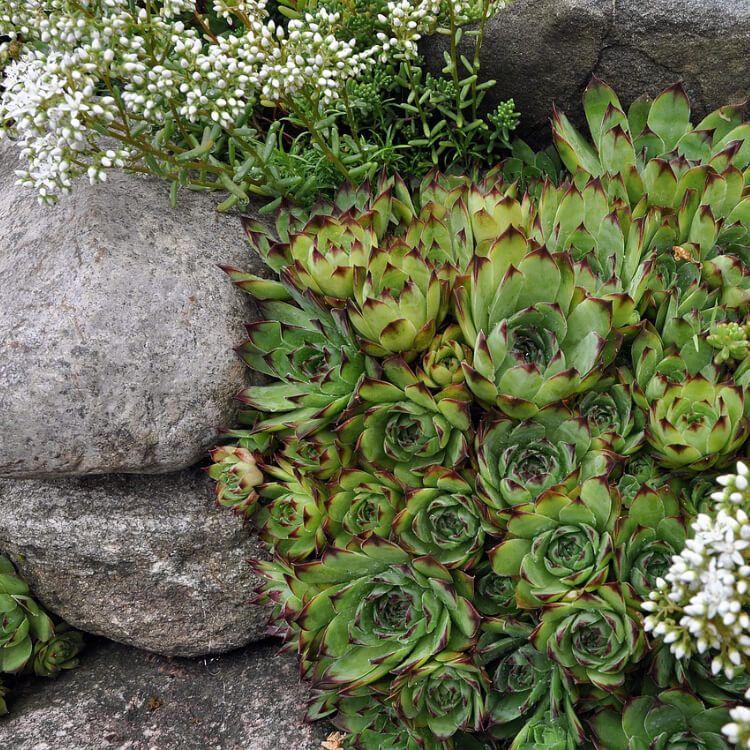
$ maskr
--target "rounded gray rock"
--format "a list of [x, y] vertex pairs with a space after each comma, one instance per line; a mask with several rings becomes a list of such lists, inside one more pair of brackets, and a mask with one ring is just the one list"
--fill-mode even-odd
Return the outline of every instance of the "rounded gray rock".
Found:
[[[694, 121], [722, 105], [744, 102], [750, 93], [750, 6], [746, 0], [512, 0], [487, 25], [481, 56], [483, 79], [495, 79], [499, 83], [489, 91], [485, 103], [489, 107], [512, 97], [523, 117], [518, 133], [538, 145], [549, 144], [548, 125], [554, 103], [577, 123], [583, 122], [582, 93], [593, 74], [610, 84], [626, 106], [643, 93], [653, 96], [682, 78], [693, 105]], [[421, 49], [432, 72], [441, 68], [448, 38], [435, 35], [423, 41]]]
[[235, 288], [218, 264], [232, 265], [247, 271], [262, 272], [262, 264], [247, 241], [238, 216], [217, 214], [213, 196], [182, 191], [177, 209], [170, 208], [167, 182], [114, 173], [104, 185], [79, 184], [55, 206], [40, 206], [32, 189], [14, 185], [17, 147], [6, 142], [0, 146], [0, 356], [0, 477], [45, 478], [115, 472], [149, 473], [175, 471], [196, 463], [215, 443], [219, 428], [233, 426], [236, 414], [235, 394], [248, 384], [249, 371], [232, 349], [244, 341], [243, 324], [254, 317], [250, 298]]
[[0, 718], [0, 736], [4, 748], [15, 750], [320, 750], [322, 742], [333, 729], [325, 722], [303, 724], [304, 707], [310, 691], [299, 680], [296, 659], [288, 654], [275, 656], [278, 644], [271, 642], [209, 660], [168, 660], [101, 640], [90, 644], [81, 655], [81, 665], [53, 680], [29, 680], [11, 696], [9, 715]]
[[240, 518], [214, 504], [213, 482], [200, 470], [187, 470], [180, 473], [150, 476], [112, 475], [50, 481], [0, 480], [0, 550], [9, 556], [42, 604], [80, 630], [165, 655], [193, 656], [228, 651], [265, 636], [268, 614], [263, 608], [249, 603], [259, 582], [246, 560], [262, 556], [260, 545]]

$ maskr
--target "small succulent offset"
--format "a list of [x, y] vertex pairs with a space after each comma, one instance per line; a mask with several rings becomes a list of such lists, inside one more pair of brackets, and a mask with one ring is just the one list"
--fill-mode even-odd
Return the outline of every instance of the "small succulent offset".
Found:
[[272, 630], [299, 656], [302, 675], [314, 683], [309, 718], [329, 717], [343, 734], [342, 746], [362, 750], [723, 750], [733, 743], [749, 748], [750, 710], [740, 704], [750, 682], [750, 478], [743, 462], [734, 476], [719, 474], [747, 453], [750, 369], [746, 322], [750, 313], [750, 127], [729, 107], [691, 127], [687, 99], [679, 85], [625, 113], [611, 89], [595, 79], [586, 91], [585, 106], [594, 146], [556, 112], [554, 139], [569, 173], [556, 183], [530, 171], [520, 184], [516, 164], [504, 164], [479, 178], [430, 172], [420, 183], [384, 176], [366, 187], [343, 186], [333, 203], [321, 201], [309, 215], [290, 207], [280, 212], [274, 230], [246, 221], [249, 240], [279, 279], [271, 280], [227, 269], [236, 284], [255, 298], [265, 319], [248, 326], [249, 341], [238, 350], [247, 363], [274, 381], [243, 390], [243, 427], [229, 433], [237, 442], [213, 453], [219, 503], [240, 510], [256, 524], [272, 558], [254, 564], [264, 580], [257, 600], [269, 606]]
[[16, 571], [8, 557], [0, 556], [0, 676], [5, 675], [11, 681], [4, 685], [0, 679], [0, 715], [8, 713], [7, 698], [12, 691], [13, 679], [23, 674], [35, 674], [42, 677], [57, 677], [62, 670], [74, 668], [79, 664], [78, 655], [83, 647], [83, 635], [63, 623], [56, 624], [31, 595], [28, 585]]

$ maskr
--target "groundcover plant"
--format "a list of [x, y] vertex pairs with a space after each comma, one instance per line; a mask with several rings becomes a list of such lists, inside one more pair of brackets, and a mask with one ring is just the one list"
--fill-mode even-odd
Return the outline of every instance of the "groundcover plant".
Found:
[[266, 578], [258, 600], [271, 608], [271, 632], [283, 637], [314, 689], [309, 718], [329, 717], [344, 734], [343, 746], [369, 749], [465, 748], [714, 750], [748, 744], [750, 710], [739, 706], [750, 683], [748, 479], [742, 457], [748, 435], [750, 351], [746, 321], [750, 299], [750, 130], [737, 107], [724, 107], [693, 126], [684, 89], [675, 84], [652, 102], [639, 99], [625, 112], [611, 89], [595, 79], [584, 93], [591, 142], [555, 111], [554, 140], [568, 173], [564, 179], [510, 180], [503, 167], [472, 177], [431, 174], [416, 186], [395, 177], [339, 191], [334, 203], [319, 202], [310, 214], [281, 211], [274, 232], [247, 220], [247, 236], [279, 280], [228, 270], [234, 282], [257, 300], [264, 320], [250, 324], [241, 357], [272, 382], [242, 391], [244, 428], [229, 433], [236, 441], [212, 452], [219, 503], [252, 518], [273, 557], [254, 566]]
[[[77, 656], [83, 645], [83, 635], [63, 623], [55, 623], [33, 598], [25, 581], [19, 576], [11, 562], [6, 557], [0, 556], [0, 716], [8, 712], [6, 701], [14, 681], [20, 676], [30, 674], [45, 677], [57, 677], [62, 670], [75, 667], [78, 663]], [[3, 676], [10, 678], [5, 685], [2, 680]]]

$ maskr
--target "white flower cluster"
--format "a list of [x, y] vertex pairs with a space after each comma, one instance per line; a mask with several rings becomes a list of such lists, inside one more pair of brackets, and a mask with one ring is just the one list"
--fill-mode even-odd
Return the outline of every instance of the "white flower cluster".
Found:
[[668, 574], [657, 582], [657, 587], [642, 606], [649, 614], [645, 620], [645, 629], [664, 639], [678, 660], [697, 652], [702, 654], [710, 650], [712, 657], [711, 669], [716, 674], [723, 670], [730, 680], [738, 669], [747, 665], [750, 658], [750, 520], [745, 509], [750, 507], [748, 468], [743, 462], [738, 462], [736, 475], [719, 476], [717, 480], [723, 489], [712, 494], [719, 510], [715, 515], [699, 514], [692, 526], [694, 534], [680, 554], [674, 557]]
[[[730, 743], [743, 750], [750, 748], [750, 707], [746, 706], [738, 706], [730, 710], [730, 715], [732, 722], [725, 725], [722, 729]], [[745, 695], [745, 700], [750, 700], [750, 689]]]
[[[127, 0], [4, 0], [0, 5], [0, 32], [12, 40], [0, 45], [0, 64], [6, 60], [4, 90], [0, 94], [0, 133], [16, 141], [29, 166], [19, 172], [20, 181], [35, 186], [42, 200], [50, 200], [69, 190], [76, 175], [87, 173], [92, 180], [104, 179], [104, 168], [154, 164], [152, 141], [156, 133], [198, 133], [198, 142], [204, 125], [218, 125], [230, 134], [247, 123], [259, 100], [288, 109], [299, 95], [325, 108], [338, 98], [347, 80], [361, 75], [372, 59], [382, 52], [380, 44], [357, 52], [354, 40], [341, 38], [340, 16], [320, 8], [282, 26], [269, 17], [265, 0], [214, 0], [214, 12], [232, 21], [232, 30], [215, 36], [206, 20], [195, 13], [190, 24], [185, 19], [196, 9], [193, 0], [146, 0], [133, 5]], [[439, 2], [416, 3], [394, 3], [384, 21], [399, 28], [415, 24], [419, 34], [433, 22], [427, 19]], [[121, 140], [122, 147], [101, 152], [101, 135]], [[168, 159], [197, 145], [189, 140]], [[409, 46], [414, 34], [394, 43]]]
[[381, 45], [381, 57], [384, 61], [392, 51], [400, 51], [406, 58], [414, 58], [417, 54], [417, 43], [422, 36], [431, 32], [435, 28], [441, 8], [442, 0], [391, 0], [387, 5], [387, 14], [378, 14], [378, 22], [390, 28], [390, 36], [384, 32], [378, 32], [377, 38]]

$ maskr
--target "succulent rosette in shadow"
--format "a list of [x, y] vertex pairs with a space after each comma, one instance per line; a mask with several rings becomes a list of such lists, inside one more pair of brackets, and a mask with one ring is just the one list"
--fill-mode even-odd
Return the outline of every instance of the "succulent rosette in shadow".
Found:
[[423, 356], [421, 365], [417, 370], [417, 374], [420, 380], [432, 390], [438, 390], [464, 382], [464, 371], [461, 363], [466, 362], [471, 365], [473, 356], [471, 350], [465, 345], [460, 327], [454, 323], [450, 323], [443, 332], [434, 337], [427, 352]]
[[495, 573], [488, 560], [484, 560], [471, 572], [475, 579], [474, 588], [475, 593], [474, 604], [481, 614], [487, 616], [493, 616], [518, 613], [518, 608], [516, 598], [517, 579], [511, 576], [499, 575]]
[[14, 673], [21, 671], [33, 656], [34, 641], [47, 642], [54, 636], [53, 622], [30, 595], [29, 588], [25, 581], [17, 574], [13, 565], [7, 558], [0, 556], [0, 672]]
[[47, 641], [39, 641], [34, 645], [33, 656], [33, 670], [38, 676], [55, 677], [63, 670], [75, 668], [79, 663], [78, 655], [83, 648], [83, 634], [64, 624], [57, 626], [53, 637]]
[[262, 538], [275, 554], [280, 554], [293, 561], [303, 559], [314, 553], [321, 553], [327, 544], [326, 532], [335, 537], [337, 526], [325, 513], [326, 494], [323, 485], [302, 473], [290, 463], [277, 457], [277, 465], [263, 465], [264, 473], [273, 480], [258, 486], [258, 493], [264, 501], [257, 513], [256, 521]]
[[722, 728], [729, 720], [729, 710], [726, 706], [708, 708], [694, 695], [686, 689], [672, 688], [658, 694], [638, 697], [628, 703], [622, 712], [606, 710], [596, 715], [591, 721], [596, 740], [596, 747], [600, 750], [700, 750], [730, 750], [730, 745], [722, 735]]
[[[255, 278], [232, 270], [231, 275], [236, 284], [258, 299], [261, 312], [267, 319], [247, 325], [248, 339], [238, 350], [241, 357], [255, 371], [274, 378], [277, 382], [266, 385], [253, 385], [243, 390], [237, 397], [252, 410], [242, 415], [243, 421], [252, 424], [256, 432], [292, 431], [302, 437], [332, 422], [349, 404], [368, 365], [367, 358], [360, 352], [343, 309], [327, 309], [310, 293], [299, 294], [290, 284], [262, 280], [264, 290], [258, 291]], [[277, 296], [271, 299], [256, 296], [263, 293]], [[291, 295], [296, 304], [286, 301]], [[270, 292], [264, 288], [273, 284]]]
[[645, 598], [655, 589], [657, 579], [666, 575], [671, 564], [672, 557], [682, 551], [687, 535], [686, 525], [680, 514], [679, 502], [669, 487], [663, 487], [656, 491], [644, 485], [634, 497], [627, 514], [618, 518], [615, 533], [615, 568], [619, 582], [630, 584], [638, 596]]
[[745, 414], [745, 401], [742, 388], [727, 384], [713, 384], [700, 375], [686, 379], [683, 383], [668, 386], [662, 397], [651, 404], [648, 417], [647, 438], [657, 462], [666, 468], [682, 468], [698, 471], [725, 464], [748, 437], [748, 420]]
[[646, 649], [646, 641], [636, 602], [625, 587], [612, 583], [607, 583], [590, 592], [583, 592], [574, 599], [550, 604], [544, 607], [538, 624], [531, 637], [531, 641], [538, 650], [542, 650], [563, 667], [575, 682], [588, 683], [610, 692], [623, 684], [627, 669], [642, 659]]
[[463, 651], [471, 644], [479, 628], [480, 616], [472, 604], [473, 584], [471, 577], [457, 570], [452, 572], [429, 556], [414, 557], [394, 544], [374, 535], [363, 541], [354, 540], [347, 549], [329, 548], [321, 559], [295, 566], [295, 574], [303, 584], [316, 585], [320, 588], [293, 620], [301, 630], [300, 639], [317, 657], [311, 675], [314, 682], [323, 687], [344, 686], [354, 688], [379, 680], [390, 672], [401, 673], [422, 665], [432, 656], [444, 650]]
[[344, 469], [332, 482], [330, 488], [331, 493], [326, 503], [328, 516], [341, 528], [333, 545], [339, 547], [345, 546], [354, 536], [365, 538], [373, 534], [385, 538], [389, 538], [393, 521], [397, 514], [404, 507], [404, 492], [402, 486], [391, 473], [380, 470], [369, 472], [359, 469]]
[[534, 501], [544, 490], [559, 485], [571, 488], [587, 477], [608, 473], [613, 457], [605, 450], [592, 450], [591, 437], [587, 422], [560, 404], [543, 408], [531, 419], [520, 422], [489, 412], [480, 423], [475, 442], [478, 467], [477, 490], [481, 497], [491, 506], [498, 509]]
[[547, 712], [534, 717], [530, 722], [523, 727], [510, 746], [510, 750], [576, 750], [580, 745], [578, 734], [570, 731], [567, 720], [553, 716], [551, 712]]
[[419, 473], [424, 487], [410, 490], [406, 499], [406, 505], [393, 522], [393, 534], [399, 544], [414, 555], [429, 555], [448, 568], [460, 567], [468, 570], [483, 556], [486, 533], [492, 533], [493, 528], [484, 506], [476, 496], [473, 486], [457, 472], [432, 465]]
[[395, 473], [396, 478], [414, 487], [419, 483], [413, 474], [416, 469], [435, 464], [458, 468], [468, 455], [471, 420], [470, 409], [471, 397], [464, 385], [451, 386], [434, 396], [425, 384], [421, 382], [401, 357], [392, 357], [383, 362], [383, 379], [365, 378], [358, 391], [360, 403], [354, 408], [355, 413], [340, 424], [339, 435], [342, 441], [353, 445], [361, 463], [376, 468], [383, 468]]
[[224, 507], [230, 508], [249, 517], [256, 510], [258, 497], [256, 487], [264, 481], [262, 473], [256, 462], [254, 454], [249, 450], [241, 446], [223, 446], [209, 452], [214, 463], [208, 468], [209, 475], [217, 482], [216, 487], [217, 503]]
[[586, 420], [591, 434], [593, 447], [608, 449], [619, 455], [630, 455], [636, 452], [645, 441], [644, 424], [645, 419], [641, 410], [636, 407], [631, 396], [630, 387], [624, 384], [615, 384], [603, 391], [590, 391], [583, 396], [578, 405], [579, 412]]
[[545, 491], [533, 504], [517, 506], [508, 512], [507, 537], [488, 553], [493, 569], [498, 575], [520, 576], [516, 591], [519, 607], [534, 608], [569, 596], [574, 592], [594, 591], [607, 580], [614, 549], [612, 534], [620, 509], [619, 494], [608, 486], [605, 478], [590, 478], [567, 494], [554, 490]]
[[436, 655], [423, 664], [399, 675], [392, 683], [392, 695], [398, 711], [411, 723], [418, 727], [427, 728], [437, 740], [446, 740], [455, 735], [458, 730], [479, 731], [482, 723], [485, 695], [488, 686], [486, 674], [466, 654], [445, 651]]
[[529, 252], [526, 238], [512, 227], [492, 245], [487, 256], [475, 256], [466, 276], [457, 282], [454, 291], [457, 318], [466, 340], [474, 343], [473, 365], [464, 364], [466, 382], [480, 401], [497, 407], [509, 416], [522, 419], [533, 416], [543, 407], [593, 387], [600, 379], [606, 366], [612, 362], [620, 341], [613, 327], [611, 302], [587, 297], [574, 302], [574, 274], [570, 256], [565, 253], [550, 254], [544, 247]]
[[447, 313], [449, 288], [447, 279], [439, 277], [438, 271], [422, 254], [419, 249], [411, 247], [402, 240], [394, 239], [387, 247], [374, 249], [368, 254], [366, 265], [354, 267], [354, 289], [352, 297], [347, 298], [347, 311], [353, 327], [359, 336], [361, 346], [367, 354], [380, 357], [400, 353], [410, 361], [421, 351], [428, 348]]
[[567, 681], [562, 668], [545, 653], [538, 651], [528, 640], [533, 629], [532, 625], [507, 617], [484, 620], [477, 648], [478, 659], [491, 678], [491, 688], [486, 701], [485, 728], [493, 738], [501, 739], [517, 737], [528, 723], [532, 724], [548, 710], [552, 710], [555, 716], [565, 716], [573, 733], [583, 740], [584, 732], [573, 710], [577, 694], [575, 686]]
[[323, 481], [330, 479], [336, 472], [350, 464], [352, 457], [352, 450], [350, 446], [341, 444], [334, 432], [325, 429], [304, 437], [290, 436], [283, 440], [278, 454], [301, 471], [310, 476]]

